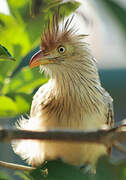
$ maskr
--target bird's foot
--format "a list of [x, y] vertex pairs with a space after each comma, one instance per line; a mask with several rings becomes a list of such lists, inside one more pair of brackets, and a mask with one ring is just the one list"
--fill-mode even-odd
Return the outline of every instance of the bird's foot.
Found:
[[96, 174], [96, 169], [90, 164], [84, 164], [86, 165], [81, 165], [77, 167], [85, 174], [94, 175]]

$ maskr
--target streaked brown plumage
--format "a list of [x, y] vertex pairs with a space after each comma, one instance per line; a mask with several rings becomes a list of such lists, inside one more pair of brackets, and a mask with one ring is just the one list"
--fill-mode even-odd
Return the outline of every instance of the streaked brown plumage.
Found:
[[[51, 77], [48, 83], [40, 87], [36, 94], [34, 96], [29, 119], [22, 118], [19, 122], [18, 128], [32, 130], [39, 130], [55, 128], [60, 128], [88, 130], [96, 130], [105, 126], [109, 128], [113, 122], [113, 113], [112, 100], [109, 95], [101, 86], [95, 60], [89, 51], [87, 43], [83, 42], [84, 35], [77, 35], [70, 26], [72, 20], [67, 20], [62, 29], [59, 26], [59, 13], [55, 13], [53, 17], [52, 24], [48, 20], [47, 31], [44, 29], [40, 51], [32, 57], [30, 64], [31, 67], [40, 66], [40, 70], [43, 71]], [[81, 165], [86, 163], [90, 163], [94, 166], [96, 163], [99, 156], [107, 153], [107, 148], [102, 145], [86, 143], [60, 142], [32, 141], [33, 140], [25, 141], [23, 140], [13, 143], [14, 151], [18, 154], [30, 164], [38, 165], [47, 160], [59, 158], [66, 162], [76, 165]]]

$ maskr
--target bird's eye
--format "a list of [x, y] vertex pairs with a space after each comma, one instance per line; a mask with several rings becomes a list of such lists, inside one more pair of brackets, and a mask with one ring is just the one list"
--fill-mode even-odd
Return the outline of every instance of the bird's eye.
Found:
[[60, 53], [64, 53], [66, 49], [65, 48], [64, 46], [60, 46], [59, 48], [58, 46], [58, 52]]

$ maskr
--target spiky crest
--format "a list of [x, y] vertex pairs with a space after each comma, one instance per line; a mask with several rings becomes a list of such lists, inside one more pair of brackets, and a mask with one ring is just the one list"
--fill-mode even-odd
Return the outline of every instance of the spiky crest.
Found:
[[44, 25], [44, 27], [43, 34], [41, 40], [41, 49], [44, 49], [46, 51], [50, 51], [50, 50], [55, 48], [57, 45], [57, 43], [69, 42], [70, 40], [71, 38], [72, 40], [72, 36], [74, 33], [74, 28], [72, 27], [70, 27], [72, 21], [74, 16], [71, 17], [73, 18], [68, 18], [64, 24], [61, 26], [63, 26], [61, 30], [59, 27], [60, 14], [59, 9], [58, 9], [54, 14], [52, 18], [52, 22], [50, 24], [50, 18], [48, 18], [47, 29], [47, 31]]

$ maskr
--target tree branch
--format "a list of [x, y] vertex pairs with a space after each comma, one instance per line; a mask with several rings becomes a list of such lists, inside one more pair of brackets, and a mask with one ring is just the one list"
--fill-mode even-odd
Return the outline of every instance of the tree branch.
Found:
[[10, 142], [13, 140], [25, 139], [25, 140], [29, 139], [38, 140], [60, 141], [70, 141], [85, 142], [94, 143], [98, 143], [106, 145], [112, 145], [116, 142], [126, 142], [126, 129], [125, 129], [121, 127], [125, 127], [126, 125], [122, 125], [114, 128], [108, 129], [103, 129], [95, 131], [91, 131], [65, 130], [60, 130], [56, 129], [44, 131], [33, 131], [14, 129], [0, 129], [0, 141], [3, 142]]
[[[126, 152], [125, 148], [122, 146], [121, 146], [120, 142], [126, 142], [126, 123], [122, 123], [122, 124], [110, 129], [102, 129], [95, 131], [87, 131], [69, 130], [65, 129], [63, 130], [55, 129], [44, 131], [34, 131], [22, 130], [11, 128], [12, 129], [4, 128], [0, 128], [0, 141], [3, 142], [10, 142], [13, 140], [19, 140], [23, 139], [28, 140], [30, 139], [35, 140], [40, 140], [59, 141], [72, 141], [83, 142], [103, 144], [107, 146], [113, 146], [115, 147], [122, 152]], [[0, 166], [3, 167], [17, 170], [30, 171], [34, 169], [34, 168], [28, 166], [24, 166], [16, 164], [9, 163], [1, 161], [0, 162]]]

